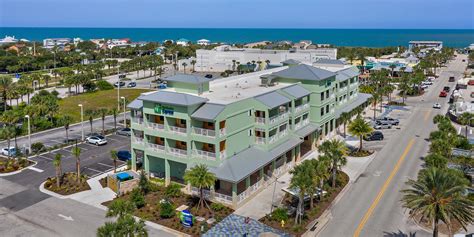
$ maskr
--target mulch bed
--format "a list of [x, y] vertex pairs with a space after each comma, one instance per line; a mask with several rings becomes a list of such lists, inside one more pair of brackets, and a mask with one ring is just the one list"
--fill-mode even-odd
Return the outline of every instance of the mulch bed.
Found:
[[107, 176], [99, 180], [99, 182], [103, 188], [106, 188], [107, 186]]
[[[309, 201], [306, 203], [305, 201], [305, 214], [302, 223], [298, 225], [294, 223], [294, 215], [289, 217], [285, 224], [285, 227], [282, 228], [280, 222], [272, 219], [268, 216], [263, 217], [259, 221], [263, 223], [276, 229], [278, 229], [295, 236], [300, 236], [307, 231], [306, 226], [313, 221], [320, 217], [323, 212], [330, 206], [332, 202], [347, 184], [349, 180], [348, 175], [342, 172], [339, 172], [337, 177], [336, 188], [325, 188], [328, 194], [323, 197], [320, 202], [316, 197], [314, 200], [314, 205], [313, 209], [309, 209]], [[287, 193], [283, 202], [286, 205], [290, 205], [292, 198]], [[324, 186], [329, 187], [329, 182]]]
[[[218, 211], [212, 211], [207, 208], [203, 208], [197, 209], [197, 205], [199, 201], [198, 197], [183, 194], [176, 197], [170, 197], [166, 198], [165, 191], [166, 187], [156, 184], [150, 183], [153, 187], [151, 191], [145, 195], [145, 206], [135, 210], [134, 215], [148, 221], [151, 221], [187, 234], [194, 236], [200, 236], [201, 229], [201, 225], [205, 224], [205, 231], [211, 228], [234, 211], [233, 209], [224, 206], [222, 210]], [[187, 205], [191, 213], [196, 217], [202, 217], [206, 219], [214, 218], [216, 221], [211, 225], [206, 224], [196, 221], [193, 227], [184, 227], [180, 222], [178, 216], [170, 218], [164, 218], [160, 217], [160, 200], [166, 199], [173, 204], [174, 208], [176, 208], [182, 205]], [[131, 194], [126, 194], [117, 198], [129, 200]], [[113, 202], [113, 201], [109, 201], [102, 204], [106, 206]], [[211, 206], [212, 202], [207, 201], [208, 206]]]
[[[460, 230], [462, 229], [462, 228], [461, 224], [457, 221], [456, 220], [452, 220], [451, 222], [452, 224], [452, 228], [451, 232], [453, 233], [449, 233], [449, 229], [448, 226], [441, 221], [439, 223], [438, 229], [440, 234], [441, 233], [450, 236], [454, 235], [456, 233]], [[415, 216], [415, 222], [419, 225], [427, 229], [431, 230], [433, 229], [433, 225], [429, 223], [429, 220], [427, 219], [420, 219], [421, 216], [417, 216], [416, 218]]]
[[62, 177], [62, 180], [60, 184], [60, 187], [57, 187], [56, 182], [56, 177], [51, 177], [47, 179], [45, 184], [44, 186], [47, 190], [63, 195], [68, 195], [84, 191], [89, 190], [91, 189], [87, 182], [87, 176], [82, 176], [81, 179], [80, 183], [77, 182], [76, 177], [76, 173], [64, 173]]
[[371, 155], [372, 153], [373, 155], [373, 151], [362, 150], [360, 151], [356, 150], [352, 152], [349, 155], [349, 156], [354, 157], [366, 157]]
[[14, 158], [7, 159], [7, 158], [0, 157], [0, 173], [7, 173], [14, 172], [29, 166], [33, 164], [33, 162], [27, 159], [23, 158], [20, 159]]

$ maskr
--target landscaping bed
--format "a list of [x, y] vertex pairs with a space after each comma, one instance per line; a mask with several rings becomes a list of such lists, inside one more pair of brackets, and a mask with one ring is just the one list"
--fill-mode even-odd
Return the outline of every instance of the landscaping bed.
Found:
[[57, 193], [61, 195], [68, 195], [88, 190], [90, 190], [90, 187], [87, 182], [87, 176], [81, 176], [80, 183], [78, 183], [76, 177], [76, 173], [64, 173], [62, 176], [60, 185], [58, 188], [56, 182], [56, 177], [51, 177], [47, 179], [44, 185], [45, 189]]
[[[231, 214], [234, 210], [221, 204], [207, 201], [209, 208], [197, 208], [200, 198], [181, 193], [180, 189], [184, 187], [177, 184], [173, 184], [167, 187], [150, 182], [150, 191], [144, 195], [144, 201], [142, 206], [137, 205], [134, 215], [148, 221], [151, 221], [187, 234], [194, 236], [199, 236], [201, 232], [201, 225], [204, 225], [205, 232], [206, 231], [226, 217]], [[196, 220], [194, 226], [190, 227], [185, 227], [181, 224], [175, 209], [182, 205], [187, 205], [190, 212], [195, 218], [202, 217], [206, 220], [202, 222]], [[134, 191], [133, 191], [115, 199], [125, 199], [133, 202]], [[167, 214], [162, 203], [165, 202], [171, 204]], [[211, 218], [215, 220], [213, 224], [207, 224], [206, 221]], [[112, 201], [103, 203], [103, 205], [108, 206]], [[168, 216], [168, 218], [162, 216]]]
[[21, 159], [13, 158], [8, 159], [6, 158], [0, 157], [0, 173], [9, 173], [17, 171], [27, 167], [33, 164], [33, 162], [25, 158], [19, 158]]
[[352, 152], [347, 156], [356, 157], [365, 157], [369, 156], [373, 154], [373, 151], [363, 150], [360, 151], [356, 150]]
[[406, 106], [406, 104], [402, 102], [395, 101], [391, 101], [387, 103], [388, 105], [395, 106]]
[[99, 182], [103, 188], [106, 188], [107, 186], [107, 176], [99, 180]]
[[[307, 231], [306, 227], [312, 222], [321, 216], [322, 213], [330, 206], [332, 202], [346, 185], [349, 181], [348, 175], [342, 172], [338, 172], [336, 184], [335, 188], [330, 187], [330, 181], [326, 182], [323, 189], [329, 193], [323, 196], [320, 202], [317, 197], [314, 200], [314, 207], [311, 209], [309, 209], [309, 201], [305, 203], [305, 214], [303, 220], [301, 224], [295, 224], [295, 219], [294, 215], [290, 216], [286, 215], [286, 209], [280, 208], [275, 209], [271, 218], [269, 215], [268, 215], [258, 220], [263, 223], [276, 229], [278, 229], [295, 236], [300, 236]], [[286, 194], [283, 202], [285, 206], [289, 206], [294, 199], [288, 194]], [[281, 226], [281, 220], [286, 218], [284, 227]]]

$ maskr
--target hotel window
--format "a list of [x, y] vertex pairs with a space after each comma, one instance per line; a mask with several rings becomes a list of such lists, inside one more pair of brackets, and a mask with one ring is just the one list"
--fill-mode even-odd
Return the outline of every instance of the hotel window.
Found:
[[329, 90], [327, 90], [326, 93], [326, 99], [329, 98]]
[[321, 101], [324, 101], [324, 92], [323, 92], [319, 95], [321, 95]]
[[329, 105], [326, 105], [326, 113], [329, 113]]
[[252, 130], [250, 128], [248, 131], [248, 136], [252, 136]]
[[320, 113], [321, 116], [324, 116], [324, 108], [321, 108]]
[[351, 97], [353, 95], [353, 91], [351, 91], [350, 94]]
[[252, 115], [252, 110], [249, 110], [248, 112], [248, 116], [251, 117]]

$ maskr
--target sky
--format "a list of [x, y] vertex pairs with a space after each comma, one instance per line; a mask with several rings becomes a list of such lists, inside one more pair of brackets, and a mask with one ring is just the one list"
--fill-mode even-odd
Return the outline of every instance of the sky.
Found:
[[353, 28], [357, 29], [366, 28], [389, 29], [474, 29], [474, 0], [284, 0], [168, 0], [0, 0], [0, 27], [124, 27], [165, 28], [342, 28], [346, 29]]

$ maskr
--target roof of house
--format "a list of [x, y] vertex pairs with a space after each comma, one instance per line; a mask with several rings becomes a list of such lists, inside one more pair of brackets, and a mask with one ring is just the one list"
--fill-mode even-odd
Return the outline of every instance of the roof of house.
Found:
[[255, 99], [270, 108], [274, 108], [287, 103], [291, 102], [292, 101], [288, 98], [274, 91], [269, 93], [268, 93], [255, 97]]
[[317, 81], [326, 79], [336, 75], [335, 73], [330, 71], [314, 67], [309, 65], [304, 64], [300, 64], [288, 68], [284, 70], [273, 73], [273, 74], [283, 78], [303, 80], [308, 80]]
[[309, 123], [309, 124], [295, 131], [295, 134], [299, 136], [300, 138], [304, 138], [305, 137], [309, 134], [317, 130], [321, 130], [321, 128], [317, 125], [313, 123]]
[[172, 76], [163, 79], [166, 81], [175, 82], [179, 82], [193, 84], [200, 84], [211, 81], [213, 79], [211, 79], [204, 77], [188, 74], [179, 74]]
[[225, 109], [225, 105], [214, 104], [210, 103], [206, 103], [194, 112], [191, 116], [192, 118], [200, 120], [209, 121], [215, 121], [215, 120], [220, 113]]
[[341, 81], [339, 80], [344, 80], [355, 77], [359, 75], [359, 70], [356, 68], [358, 67], [350, 67], [343, 70], [339, 71], [336, 72], [336, 80]]
[[301, 63], [300, 61], [292, 59], [288, 59], [281, 62], [281, 63], [285, 65], [296, 65]]
[[321, 58], [314, 63], [319, 64], [329, 64], [340, 65], [344, 65], [344, 62], [340, 61], [342, 60], [330, 59], [325, 58]]
[[210, 167], [211, 172], [215, 173], [216, 177], [221, 180], [225, 180], [231, 182], [238, 182], [240, 181], [254, 172], [291, 149], [304, 141], [300, 139], [292, 137], [286, 141], [269, 151], [265, 151], [261, 149], [254, 146], [248, 148], [236, 154], [222, 162], [220, 166], [216, 167]]
[[341, 114], [345, 112], [349, 112], [353, 110], [364, 103], [373, 96], [370, 94], [360, 93], [359, 91], [358, 96], [354, 101], [353, 101], [344, 106], [343, 107], [336, 110], [335, 115], [336, 118], [340, 116]]
[[308, 95], [312, 93], [311, 92], [299, 85], [295, 85], [282, 89], [282, 91], [286, 93], [295, 98], [300, 98]]
[[200, 97], [188, 94], [175, 92], [165, 91], [159, 91], [147, 95], [143, 95], [139, 97], [140, 100], [153, 102], [173, 105], [184, 106], [194, 105], [203, 103], [207, 101], [207, 99], [205, 98]]
[[130, 103], [127, 105], [127, 108], [138, 110], [142, 109], [143, 105], [143, 101], [139, 99], [136, 99], [134, 100]]

